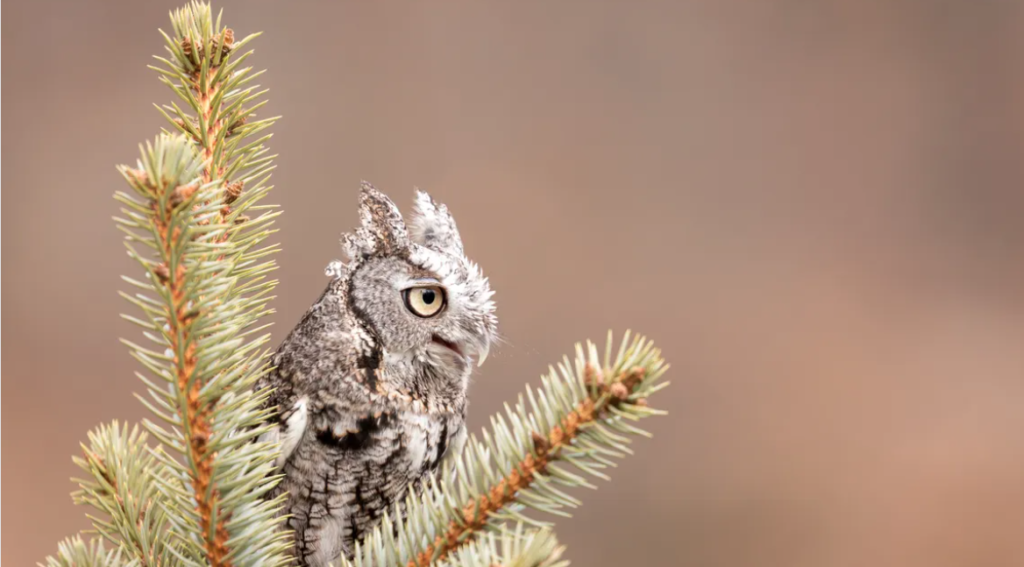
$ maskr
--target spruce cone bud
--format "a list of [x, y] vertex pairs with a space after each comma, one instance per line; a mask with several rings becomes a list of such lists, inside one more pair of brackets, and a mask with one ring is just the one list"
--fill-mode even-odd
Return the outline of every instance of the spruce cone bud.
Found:
[[542, 458], [547, 455], [551, 447], [551, 445], [546, 438], [536, 432], [532, 432], [532, 439], [537, 456]]
[[629, 395], [629, 390], [622, 382], [617, 382], [612, 384], [609, 390], [610, 395], [615, 399], [619, 401], [624, 401]]
[[168, 268], [166, 264], [159, 264], [153, 271], [162, 284], [166, 283], [169, 279], [170, 273]]
[[169, 198], [169, 203], [172, 208], [175, 208], [188, 199], [198, 190], [198, 186], [194, 183], [176, 187]]
[[222, 53], [226, 54], [230, 51], [233, 46], [234, 40], [235, 39], [233, 30], [230, 28], [226, 28], [223, 33], [222, 38]]
[[141, 189], [147, 189], [149, 180], [145, 170], [141, 169], [127, 169], [126, 173], [134, 187]]
[[226, 204], [230, 204], [236, 201], [242, 193], [244, 186], [244, 181], [237, 181], [228, 184], [225, 190], [224, 203]]

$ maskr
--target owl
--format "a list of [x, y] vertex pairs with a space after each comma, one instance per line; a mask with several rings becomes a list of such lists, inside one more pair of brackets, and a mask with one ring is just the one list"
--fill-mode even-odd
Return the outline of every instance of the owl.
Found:
[[496, 336], [497, 321], [489, 283], [477, 265], [465, 257], [458, 229], [447, 207], [418, 190], [408, 225], [391, 199], [364, 181], [360, 199], [361, 227], [341, 239], [349, 262], [335, 262], [326, 270], [331, 277], [326, 289], [272, 356], [272, 369], [258, 386], [274, 388], [266, 404], [279, 409], [262, 439], [280, 442], [282, 449], [276, 465], [284, 478], [268, 497], [286, 493], [286, 526], [295, 533], [295, 559], [302, 565], [321, 566], [353, 552], [353, 546], [403, 495], [450, 456], [459, 454], [466, 441], [467, 386], [474, 364], [482, 365]]

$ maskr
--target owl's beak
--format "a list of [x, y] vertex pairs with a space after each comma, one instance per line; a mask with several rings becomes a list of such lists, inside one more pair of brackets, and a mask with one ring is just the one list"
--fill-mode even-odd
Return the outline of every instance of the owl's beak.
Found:
[[479, 367], [483, 365], [489, 354], [490, 341], [486, 339], [483, 342], [481, 347], [478, 351], [478, 355], [477, 366]]

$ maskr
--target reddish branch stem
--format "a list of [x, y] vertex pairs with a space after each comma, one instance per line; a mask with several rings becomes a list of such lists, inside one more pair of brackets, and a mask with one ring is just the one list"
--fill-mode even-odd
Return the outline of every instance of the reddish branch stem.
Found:
[[[209, 564], [213, 567], [229, 567], [227, 541], [229, 536], [225, 523], [226, 518], [214, 516], [218, 509], [219, 492], [215, 487], [211, 487], [214, 453], [209, 450], [208, 443], [212, 433], [210, 418], [210, 407], [201, 403], [199, 396], [204, 382], [196, 374], [197, 360], [195, 338], [191, 333], [190, 324], [196, 315], [190, 310], [184, 288], [187, 272], [182, 258], [176, 258], [177, 269], [172, 275], [165, 266], [161, 266], [167, 277], [164, 284], [168, 289], [171, 300], [168, 316], [170, 350], [175, 353], [176, 385], [186, 400], [182, 422], [188, 446], [189, 459], [194, 466], [195, 474], [191, 477], [202, 534], [214, 534], [214, 538], [204, 537], [204, 548]], [[174, 205], [172, 201], [163, 213], [154, 216], [165, 258], [169, 261], [174, 249], [173, 243], [183, 237], [180, 228], [169, 230]], [[158, 192], [168, 191], [168, 187], [156, 186]], [[184, 358], [178, 358], [183, 348]]]
[[475, 500], [467, 503], [462, 510], [462, 524], [451, 520], [446, 532], [438, 536], [433, 543], [408, 562], [407, 567], [427, 567], [431, 565], [433, 556], [439, 551], [438, 560], [444, 559], [448, 554], [471, 541], [475, 533], [483, 530], [492, 514], [515, 501], [517, 493], [533, 484], [536, 474], [544, 472], [550, 463], [558, 461], [561, 449], [570, 444], [580, 433], [580, 428], [605, 416], [608, 406], [621, 404], [643, 378], [645, 372], [643, 368], [637, 367], [625, 372], [608, 385], [599, 380], [597, 370], [588, 364], [586, 371], [586, 379], [591, 396], [578, 403], [574, 409], [544, 435], [534, 432], [533, 440], [536, 456], [529, 454], [514, 467], [511, 472]]
[[[194, 464], [196, 473], [192, 480], [207, 558], [211, 567], [229, 567], [227, 542], [229, 535], [226, 526], [227, 517], [214, 516], [220, 513], [217, 505], [220, 495], [216, 487], [211, 487], [214, 454], [208, 446], [212, 431], [210, 419], [211, 406], [200, 403], [200, 394], [203, 384], [201, 380], [192, 377], [196, 368], [195, 337], [188, 336], [189, 322], [196, 314], [190, 312], [183, 290], [185, 268], [179, 261], [177, 274], [168, 281], [173, 305], [172, 332], [179, 328], [181, 332], [172, 334], [172, 342], [181, 339], [186, 347], [184, 360], [177, 364], [178, 370], [177, 378], [179, 390], [186, 394], [185, 426], [189, 444], [189, 457]], [[206, 77], [200, 76], [200, 71], [196, 71], [191, 87], [195, 91], [203, 123], [206, 127], [206, 145], [198, 138], [205, 164], [202, 175], [204, 184], [223, 177], [224, 165], [214, 162], [216, 147], [223, 125], [223, 116], [211, 121], [215, 109], [213, 104], [221, 85], [213, 80], [219, 67], [210, 64]], [[229, 47], [233, 40], [233, 31], [225, 30], [222, 40]], [[231, 212], [226, 204], [219, 213], [219, 223]], [[183, 42], [183, 48], [187, 46], [194, 48], [195, 44], [186, 38]], [[221, 41], [212, 41], [213, 49], [221, 49]], [[200, 57], [212, 57], [213, 53], [200, 53]], [[178, 344], [172, 344], [175, 353], [179, 353]], [[207, 88], [202, 88], [203, 78]], [[220, 238], [226, 240], [227, 233]]]

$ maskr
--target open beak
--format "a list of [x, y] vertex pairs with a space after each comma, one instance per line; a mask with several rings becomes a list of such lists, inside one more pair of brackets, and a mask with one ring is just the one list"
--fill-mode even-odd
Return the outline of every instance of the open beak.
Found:
[[482, 344], [477, 353], [478, 355], [477, 366], [479, 367], [483, 365], [488, 356], [489, 352], [490, 344], [490, 340], [484, 339]]
[[477, 367], [482, 366], [489, 354], [490, 340], [486, 338], [482, 338], [478, 342], [462, 343], [457, 343], [449, 341], [437, 335], [433, 335], [432, 340], [435, 343], [447, 348], [460, 356], [465, 356], [464, 346], [469, 346], [468, 353], [477, 356]]

